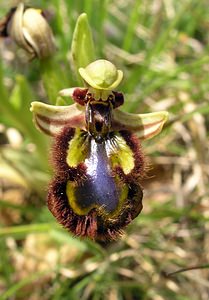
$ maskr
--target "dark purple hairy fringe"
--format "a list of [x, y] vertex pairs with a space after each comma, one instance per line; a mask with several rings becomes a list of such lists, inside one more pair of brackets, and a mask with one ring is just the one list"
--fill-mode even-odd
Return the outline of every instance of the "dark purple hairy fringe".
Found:
[[121, 131], [120, 133], [126, 141], [134, 153], [135, 166], [130, 175], [125, 175], [120, 167], [115, 168], [112, 172], [118, 175], [122, 181], [129, 185], [128, 197], [124, 204], [124, 208], [121, 210], [119, 215], [113, 218], [108, 218], [100, 213], [97, 209], [93, 209], [86, 215], [77, 215], [70, 206], [68, 200], [66, 193], [66, 185], [68, 180], [76, 182], [81, 182], [85, 176], [85, 165], [81, 164], [76, 168], [69, 167], [66, 162], [66, 153], [69, 141], [74, 136], [75, 130], [71, 128], [65, 127], [61, 133], [56, 138], [52, 150], [52, 162], [54, 166], [56, 175], [50, 184], [49, 187], [47, 202], [49, 209], [57, 220], [62, 225], [76, 236], [84, 237], [88, 237], [94, 240], [103, 241], [109, 241], [117, 239], [123, 232], [123, 228], [127, 226], [142, 210], [142, 200], [143, 194], [138, 180], [143, 177], [145, 170], [144, 157], [141, 150], [138, 139], [136, 136], [127, 131]]

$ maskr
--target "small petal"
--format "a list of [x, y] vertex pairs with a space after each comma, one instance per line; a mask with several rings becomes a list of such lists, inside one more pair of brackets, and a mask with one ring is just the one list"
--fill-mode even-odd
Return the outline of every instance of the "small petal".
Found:
[[81, 105], [75, 104], [68, 106], [55, 106], [46, 104], [39, 102], [32, 102], [30, 110], [34, 113], [34, 120], [36, 125], [39, 130], [48, 135], [55, 136], [62, 130], [64, 126], [68, 125], [68, 127], [85, 129], [85, 110]]
[[144, 114], [135, 114], [124, 112], [118, 109], [114, 109], [116, 110], [113, 110], [113, 114], [112, 129], [115, 130], [124, 130], [122, 129], [133, 131], [131, 132], [136, 132], [137, 136], [141, 139], [149, 139], [160, 133], [162, 129], [165, 122], [167, 121], [168, 117], [168, 112], [164, 111], [157, 112]]

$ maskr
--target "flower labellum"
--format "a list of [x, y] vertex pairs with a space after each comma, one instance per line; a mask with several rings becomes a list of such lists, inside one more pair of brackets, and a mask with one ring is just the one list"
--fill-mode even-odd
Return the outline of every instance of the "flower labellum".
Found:
[[154, 113], [142, 114], [132, 114], [123, 112], [117, 108], [124, 103], [123, 94], [115, 91], [123, 76], [122, 70], [117, 70], [113, 64], [105, 60], [97, 60], [84, 68], [80, 68], [79, 72], [83, 79], [86, 87], [71, 88], [60, 91], [61, 96], [71, 96], [76, 103], [69, 106], [54, 106], [34, 101], [31, 108], [37, 128], [46, 134], [53, 136], [54, 142], [52, 149], [52, 161], [56, 175], [49, 186], [47, 203], [50, 210], [55, 217], [62, 225], [76, 236], [88, 237], [94, 240], [108, 241], [114, 240], [122, 234], [124, 228], [141, 212], [143, 192], [139, 180], [144, 176], [145, 170], [144, 156], [141, 149], [139, 139], [148, 139], [159, 133], [167, 119], [168, 113], [163, 111]]
[[23, 49], [32, 57], [38, 57], [39, 59], [43, 59], [48, 57], [52, 55], [55, 51], [55, 47], [53, 35], [51, 29], [43, 15], [41, 10], [33, 8], [28, 7], [24, 7], [24, 3], [20, 3], [16, 8], [11, 9], [7, 16], [1, 21], [0, 28], [0, 36], [6, 37], [9, 36]]

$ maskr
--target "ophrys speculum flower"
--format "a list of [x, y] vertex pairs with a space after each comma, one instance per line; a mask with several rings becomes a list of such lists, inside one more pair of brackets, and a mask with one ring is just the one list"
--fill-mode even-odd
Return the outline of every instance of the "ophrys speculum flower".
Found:
[[54, 144], [52, 150], [52, 161], [55, 171], [55, 176], [49, 187], [48, 196], [48, 206], [51, 212], [63, 226], [77, 236], [89, 237], [96, 240], [110, 240], [115, 239], [122, 233], [122, 229], [132, 221], [141, 212], [143, 192], [139, 180], [144, 176], [145, 170], [144, 159], [139, 140], [150, 138], [160, 132], [168, 114], [167, 112], [160, 112], [145, 114], [131, 114], [120, 111], [118, 107], [123, 104], [123, 95], [115, 90], [121, 81], [123, 76], [122, 71], [116, 69], [113, 64], [105, 60], [97, 60], [79, 71], [85, 83], [85, 88], [72, 88], [60, 91], [61, 96], [71, 96], [76, 103], [69, 106], [53, 106], [33, 101], [31, 110], [34, 114], [34, 119], [37, 126], [41, 131], [54, 137]]

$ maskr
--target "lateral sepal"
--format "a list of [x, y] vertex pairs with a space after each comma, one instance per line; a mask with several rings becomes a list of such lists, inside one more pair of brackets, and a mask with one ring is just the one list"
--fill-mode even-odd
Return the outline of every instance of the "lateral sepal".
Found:
[[149, 139], [160, 133], [162, 129], [165, 122], [167, 121], [168, 117], [168, 112], [164, 111], [142, 114], [135, 114], [124, 112], [118, 109], [114, 109], [116, 110], [113, 110], [113, 114], [112, 129], [115, 130], [130, 130], [131, 132], [135, 132], [140, 139]]
[[40, 102], [32, 102], [30, 110], [33, 112], [35, 125], [42, 132], [48, 135], [55, 136], [63, 129], [66, 125], [72, 128], [79, 128], [85, 130], [85, 108], [80, 105], [76, 103], [69, 106], [56, 106], [50, 105]]

